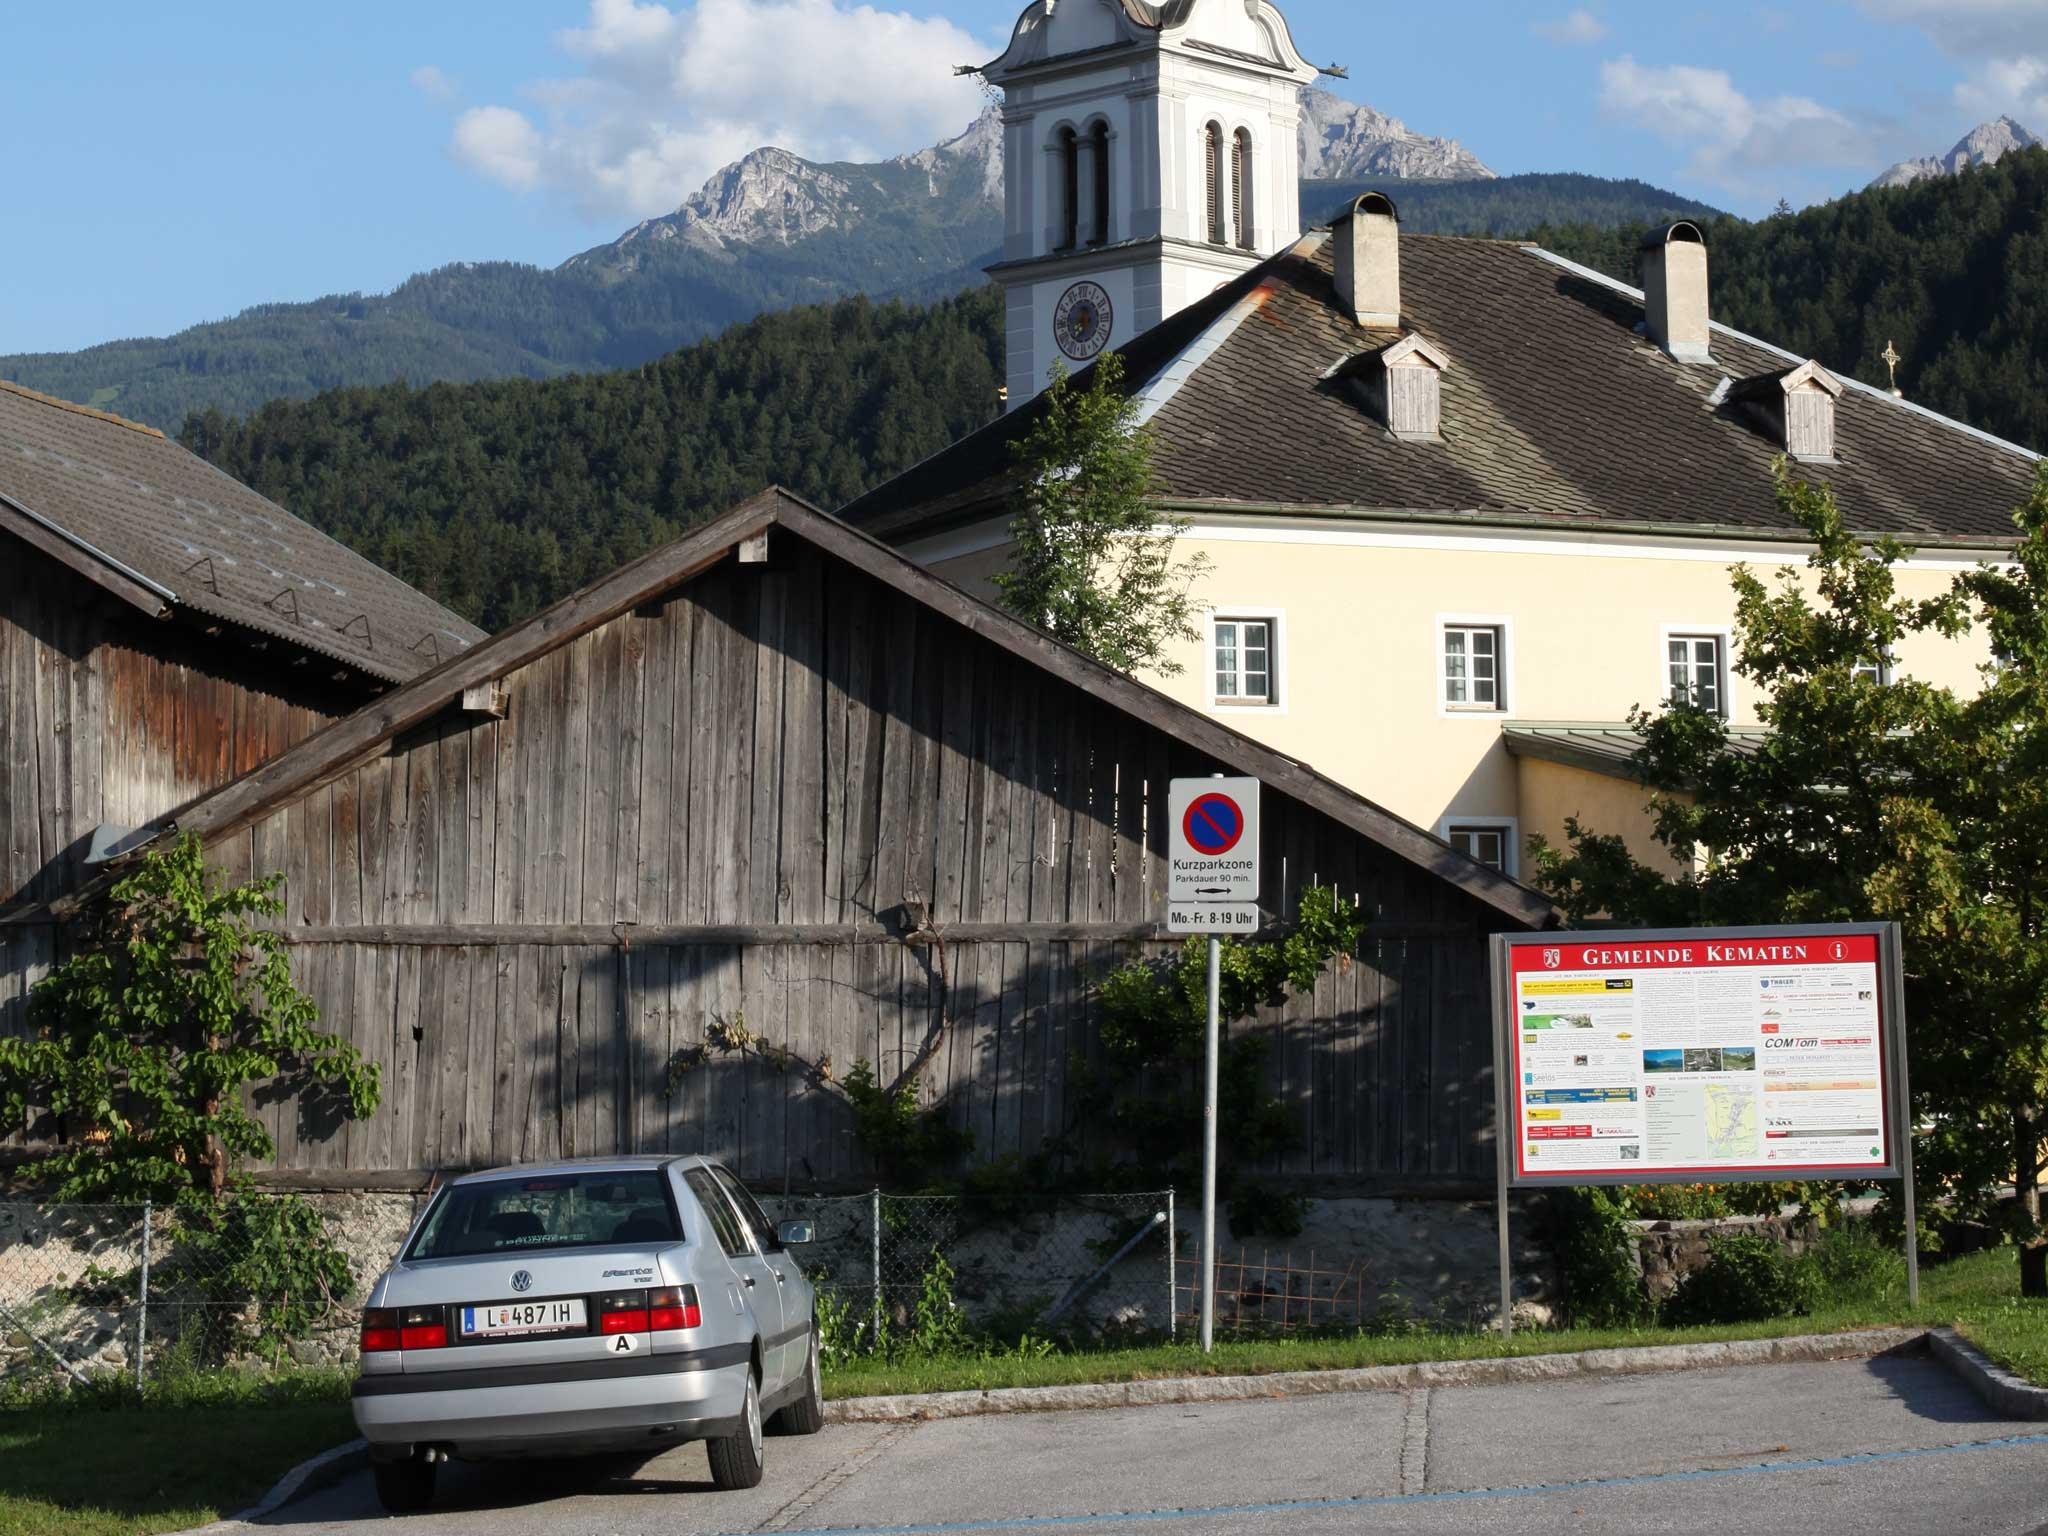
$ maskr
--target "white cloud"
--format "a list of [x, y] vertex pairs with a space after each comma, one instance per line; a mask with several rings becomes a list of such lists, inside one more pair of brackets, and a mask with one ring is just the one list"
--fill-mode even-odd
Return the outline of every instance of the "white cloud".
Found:
[[1654, 134], [1668, 143], [1691, 149], [1690, 173], [1735, 192], [1760, 195], [1768, 180], [1805, 167], [1867, 164], [1873, 153], [1873, 133], [1842, 113], [1808, 97], [1785, 95], [1755, 100], [1741, 90], [1725, 71], [1689, 66], [1645, 66], [1627, 54], [1602, 64], [1601, 108], [1610, 115]]
[[670, 211], [718, 169], [756, 147], [772, 144], [816, 160], [859, 159], [916, 148], [959, 132], [984, 106], [977, 82], [953, 76], [954, 65], [985, 60], [999, 50], [943, 17], [924, 18], [842, 0], [695, 0], [673, 6], [632, 0], [592, 0], [586, 24], [560, 33], [554, 41], [578, 70], [526, 86], [528, 111], [500, 105], [471, 110], [458, 121], [453, 149], [459, 161], [508, 186], [543, 189], [570, 200], [589, 218], [642, 218]]
[[451, 147], [457, 160], [490, 179], [519, 192], [530, 190], [541, 181], [541, 135], [522, 114], [500, 105], [471, 108], [456, 120]]
[[1860, 0], [1860, 9], [1874, 18], [1917, 26], [1943, 51], [1954, 57], [2005, 57], [2042, 54], [2048, 47], [2048, 0]]
[[1973, 124], [2008, 114], [2037, 134], [2048, 135], [2048, 52], [2041, 55], [2020, 55], [1986, 62], [1954, 88], [1956, 102]]
[[1592, 45], [1607, 36], [1607, 27], [1588, 10], [1581, 8], [1556, 21], [1534, 23], [1532, 29], [1538, 35], [1556, 44], [1570, 46]]
[[1919, 28], [1942, 53], [1968, 66], [1968, 73], [1953, 88], [1953, 100], [1970, 125], [2008, 113], [2036, 132], [2048, 133], [2048, 0], [1859, 0], [1866, 15]]
[[436, 101], [447, 102], [457, 95], [457, 85], [437, 66], [429, 64], [414, 69], [410, 76], [410, 83], [423, 94]]

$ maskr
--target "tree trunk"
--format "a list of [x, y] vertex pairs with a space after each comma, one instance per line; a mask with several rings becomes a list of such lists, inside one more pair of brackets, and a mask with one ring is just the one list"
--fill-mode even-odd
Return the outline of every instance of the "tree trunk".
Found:
[[2044, 1135], [2048, 1135], [2048, 1129], [2028, 1116], [2017, 1117], [2015, 1185], [2018, 1202], [2028, 1224], [2029, 1236], [2020, 1253], [2020, 1290], [2023, 1297], [2048, 1298], [2048, 1235], [2041, 1226], [2040, 1177]]

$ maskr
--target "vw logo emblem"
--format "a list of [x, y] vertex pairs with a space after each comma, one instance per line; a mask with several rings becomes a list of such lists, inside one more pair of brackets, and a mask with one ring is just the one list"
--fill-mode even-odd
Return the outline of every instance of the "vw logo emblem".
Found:
[[532, 1277], [529, 1271], [520, 1268], [512, 1274], [510, 1282], [512, 1289], [518, 1293], [524, 1293], [529, 1289], [532, 1283]]

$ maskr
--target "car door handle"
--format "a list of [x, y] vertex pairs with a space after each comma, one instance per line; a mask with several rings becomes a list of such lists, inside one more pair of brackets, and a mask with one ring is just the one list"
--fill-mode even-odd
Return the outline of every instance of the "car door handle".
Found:
[[774, 1271], [775, 1277], [778, 1285], [786, 1283], [786, 1277], [784, 1273], [780, 1271]]
[[742, 1276], [743, 1282], [748, 1288], [753, 1288], [756, 1284], [754, 1277], [749, 1275]]

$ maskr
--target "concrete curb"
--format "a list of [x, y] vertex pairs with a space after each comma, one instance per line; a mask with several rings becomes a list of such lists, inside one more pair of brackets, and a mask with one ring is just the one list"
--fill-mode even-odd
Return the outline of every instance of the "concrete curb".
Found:
[[2048, 1419], [2048, 1388], [2037, 1387], [1992, 1361], [1951, 1327], [1937, 1327], [1927, 1334], [1932, 1353], [1973, 1388], [1986, 1403], [2005, 1417], [2016, 1419]]
[[1431, 1362], [1344, 1370], [1284, 1372], [1250, 1376], [1177, 1378], [1107, 1384], [1001, 1389], [841, 1399], [825, 1403], [827, 1423], [900, 1422], [1005, 1413], [1044, 1412], [1458, 1386], [1515, 1384], [1585, 1377], [1859, 1358], [1923, 1346], [1927, 1331], [1919, 1328], [1886, 1328], [1772, 1339], [1596, 1350], [1568, 1354]]
[[255, 1505], [203, 1526], [172, 1533], [168, 1536], [223, 1536], [248, 1523], [264, 1518], [297, 1497], [327, 1486], [369, 1465], [368, 1446], [365, 1440], [358, 1439], [317, 1454], [287, 1471]]

